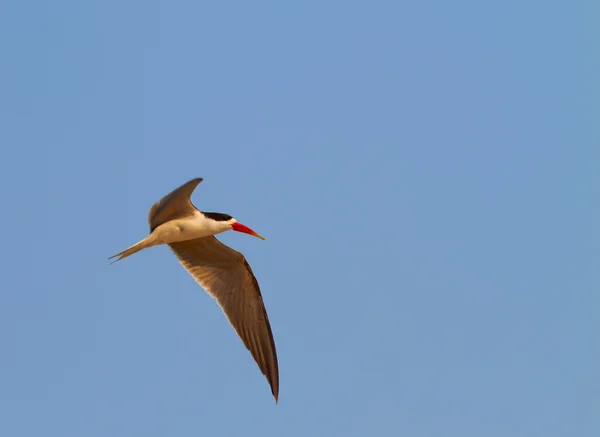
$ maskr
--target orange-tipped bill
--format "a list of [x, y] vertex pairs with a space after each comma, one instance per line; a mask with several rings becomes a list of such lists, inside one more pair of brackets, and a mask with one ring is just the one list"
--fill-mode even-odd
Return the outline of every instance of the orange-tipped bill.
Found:
[[254, 236], [263, 240], [265, 240], [265, 238], [258, 234], [254, 231], [248, 227], [240, 223], [237, 222], [232, 224], [232, 229], [235, 231], [245, 233]]

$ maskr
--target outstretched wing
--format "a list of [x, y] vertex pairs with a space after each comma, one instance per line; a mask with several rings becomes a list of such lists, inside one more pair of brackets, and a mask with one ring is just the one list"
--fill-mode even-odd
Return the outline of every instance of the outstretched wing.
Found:
[[233, 327], [251, 354], [268, 381], [276, 401], [278, 400], [279, 384], [278, 362], [275, 345], [269, 321], [257, 281], [248, 263], [243, 255], [220, 242], [213, 236], [169, 244], [181, 264], [210, 295], [215, 298]]
[[185, 217], [194, 214], [196, 210], [190, 199], [191, 194], [199, 183], [202, 182], [203, 178], [196, 178], [177, 188], [153, 205], [149, 211], [148, 220], [150, 228], [150, 232], [153, 232], [156, 227], [171, 220]]

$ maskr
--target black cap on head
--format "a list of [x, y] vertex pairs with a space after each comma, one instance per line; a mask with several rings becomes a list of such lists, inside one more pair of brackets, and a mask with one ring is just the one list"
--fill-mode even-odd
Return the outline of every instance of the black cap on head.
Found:
[[213, 220], [218, 221], [228, 221], [232, 219], [233, 217], [227, 214], [220, 213], [214, 212], [202, 212], [205, 216]]

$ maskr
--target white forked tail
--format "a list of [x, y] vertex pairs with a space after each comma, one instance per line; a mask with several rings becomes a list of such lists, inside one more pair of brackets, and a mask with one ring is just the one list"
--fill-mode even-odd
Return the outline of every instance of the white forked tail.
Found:
[[116, 257], [120, 257], [118, 259], [114, 260], [111, 264], [128, 257], [142, 250], [156, 245], [156, 237], [152, 234], [147, 237], [139, 242], [119, 253], [110, 257], [109, 260]]

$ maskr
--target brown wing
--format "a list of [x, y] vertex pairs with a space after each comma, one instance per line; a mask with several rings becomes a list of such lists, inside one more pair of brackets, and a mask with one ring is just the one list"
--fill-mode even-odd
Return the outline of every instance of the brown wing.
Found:
[[203, 179], [201, 178], [196, 178], [177, 188], [153, 205], [149, 211], [148, 220], [150, 228], [150, 232], [153, 232], [155, 228], [162, 224], [171, 220], [195, 214], [196, 209], [189, 198], [196, 187]]
[[268, 381], [276, 401], [278, 400], [279, 382], [278, 363], [275, 345], [269, 321], [257, 281], [248, 263], [243, 255], [220, 242], [213, 236], [169, 244], [181, 264], [210, 295], [215, 298], [233, 327], [251, 354]]

